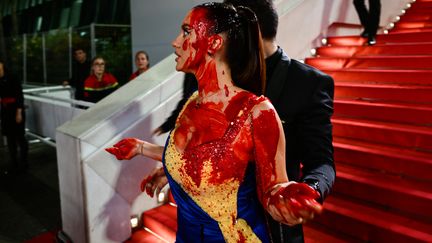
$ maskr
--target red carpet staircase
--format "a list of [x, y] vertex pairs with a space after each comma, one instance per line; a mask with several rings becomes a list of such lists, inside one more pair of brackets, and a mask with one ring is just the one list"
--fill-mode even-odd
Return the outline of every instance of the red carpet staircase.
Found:
[[[332, 194], [324, 203], [325, 212], [305, 227], [306, 242], [432, 242], [432, 0], [417, 0], [388, 34], [377, 36], [377, 44], [373, 46], [365, 46], [366, 40], [357, 36], [329, 37], [327, 46], [317, 48], [317, 56], [306, 60], [307, 64], [314, 66], [331, 75], [335, 81], [335, 113], [333, 118], [335, 158], [337, 170], [337, 179]], [[172, 202], [144, 213], [142, 219], [144, 229], [135, 232], [129, 242], [174, 242], [176, 227], [176, 205]]]

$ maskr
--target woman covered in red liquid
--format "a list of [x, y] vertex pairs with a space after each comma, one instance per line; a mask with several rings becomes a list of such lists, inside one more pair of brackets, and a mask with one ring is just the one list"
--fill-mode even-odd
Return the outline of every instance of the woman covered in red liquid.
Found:
[[248, 8], [240, 7], [236, 8], [222, 3], [210, 3], [196, 6], [187, 15], [183, 21], [180, 33], [172, 43], [175, 50], [177, 70], [195, 74], [198, 81], [198, 91], [193, 94], [185, 105], [164, 147], [134, 138], [126, 138], [106, 150], [120, 159], [130, 159], [138, 154], [162, 161], [169, 184], [178, 206], [178, 228], [176, 242], [271, 242], [266, 227], [264, 210], [268, 211], [273, 218], [281, 222], [292, 225], [313, 218], [313, 213], [319, 213], [322, 208], [315, 200], [319, 195], [306, 184], [288, 181], [285, 168], [285, 139], [280, 120], [274, 108], [268, 100], [262, 96], [265, 85], [264, 60], [259, 29], [255, 14]]

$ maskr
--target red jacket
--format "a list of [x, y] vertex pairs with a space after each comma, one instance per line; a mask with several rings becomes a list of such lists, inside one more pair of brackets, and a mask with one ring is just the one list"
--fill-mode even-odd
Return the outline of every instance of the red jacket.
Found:
[[83, 99], [87, 101], [96, 103], [97, 102], [115, 90], [118, 86], [119, 85], [116, 78], [111, 74], [109, 73], [104, 73], [101, 81], [98, 81], [96, 75], [92, 74], [85, 80], [84, 87], [84, 95]]

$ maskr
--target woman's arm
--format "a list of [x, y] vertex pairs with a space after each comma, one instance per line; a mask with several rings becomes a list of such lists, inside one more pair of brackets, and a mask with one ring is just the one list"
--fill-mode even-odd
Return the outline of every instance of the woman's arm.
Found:
[[117, 160], [130, 160], [138, 154], [142, 155], [155, 160], [162, 161], [162, 154], [163, 156], [164, 147], [134, 138], [125, 138], [120, 141], [111, 147], [104, 149], [108, 152], [116, 156]]
[[254, 143], [254, 147], [256, 166], [257, 188], [259, 200], [270, 215], [276, 220], [289, 225], [293, 225], [305, 222], [313, 218], [315, 213], [319, 213], [322, 209], [315, 199], [319, 196], [312, 188], [303, 183], [289, 182], [287, 177], [285, 161], [285, 138], [281, 122], [274, 108], [269, 101], [264, 101], [257, 105], [252, 112], [252, 135]]

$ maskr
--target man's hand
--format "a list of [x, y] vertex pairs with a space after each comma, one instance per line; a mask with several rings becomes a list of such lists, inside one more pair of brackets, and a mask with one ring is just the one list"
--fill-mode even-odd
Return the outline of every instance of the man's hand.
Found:
[[276, 189], [271, 194], [268, 206], [268, 211], [274, 219], [280, 222], [291, 226], [304, 223], [314, 218], [315, 214], [320, 214], [322, 211], [322, 205], [316, 201], [320, 194], [307, 184], [303, 183], [290, 182]]
[[16, 110], [16, 115], [15, 120], [17, 124], [18, 124], [22, 123], [23, 119], [22, 114], [22, 109], [20, 108]]
[[139, 154], [140, 150], [141, 147], [144, 142], [138, 139], [134, 138], [125, 138], [120, 141], [111, 147], [104, 149], [108, 152], [114, 155], [115, 155], [118, 160], [129, 160], [131, 159], [138, 154]]
[[141, 191], [144, 192], [144, 191], [151, 197], [155, 196], [154, 195], [155, 190], [156, 192], [156, 196], [160, 191], [168, 182], [168, 180], [162, 167], [160, 168], [156, 168], [151, 172], [149, 176], [146, 177], [141, 183]]

